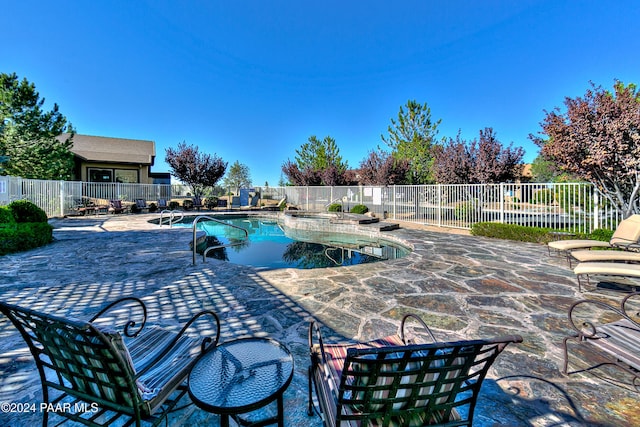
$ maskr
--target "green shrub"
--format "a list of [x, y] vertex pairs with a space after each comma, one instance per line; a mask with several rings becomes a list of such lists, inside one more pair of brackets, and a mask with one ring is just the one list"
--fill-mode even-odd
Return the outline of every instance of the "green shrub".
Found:
[[27, 250], [42, 246], [49, 243], [54, 239], [52, 233], [53, 227], [47, 223], [39, 222], [33, 222], [31, 223], [19, 223], [14, 227], [0, 227], [0, 255]]
[[460, 220], [469, 221], [474, 217], [475, 213], [475, 208], [473, 202], [461, 202], [456, 204], [454, 214], [456, 219]]
[[[561, 230], [546, 228], [521, 226], [514, 224], [505, 224], [490, 222], [480, 222], [472, 225], [471, 230], [471, 235], [526, 242], [541, 243], [545, 244], [549, 242], [558, 239], [554, 233]], [[571, 239], [592, 239], [605, 241], [609, 241], [613, 233], [613, 230], [596, 229], [591, 234], [577, 233], [573, 233]]]
[[333, 204], [329, 205], [328, 210], [330, 212], [342, 212], [342, 205], [337, 203], [331, 203]]
[[353, 206], [350, 211], [351, 213], [360, 214], [364, 214], [368, 212], [369, 210], [367, 206], [360, 204]]
[[534, 192], [531, 199], [531, 203], [536, 204], [546, 205], [550, 205], [554, 202], [553, 193], [551, 189], [541, 189], [535, 192]]
[[549, 233], [551, 230], [543, 228], [533, 227], [527, 227], [518, 225], [487, 222], [480, 222], [472, 225], [471, 230], [472, 235], [527, 242], [542, 243], [546, 243], [554, 239]]
[[27, 200], [18, 200], [9, 204], [8, 207], [12, 210], [16, 220], [19, 223], [46, 223], [48, 219], [46, 214], [43, 210], [33, 203]]
[[15, 216], [12, 210], [7, 206], [0, 206], [0, 227], [4, 226], [8, 226], [15, 225], [16, 221]]
[[575, 210], [579, 210], [588, 212], [593, 210], [593, 201], [587, 188], [588, 184], [579, 184], [581, 185], [569, 186], [558, 186], [555, 197], [562, 210], [567, 213], [571, 213]]
[[589, 238], [602, 241], [610, 241], [613, 236], [614, 230], [604, 229], [596, 229], [592, 231], [592, 232], [589, 236]]
[[205, 202], [205, 205], [207, 209], [212, 210], [217, 207], [218, 199], [218, 198], [214, 196], [215, 197], [208, 197]]

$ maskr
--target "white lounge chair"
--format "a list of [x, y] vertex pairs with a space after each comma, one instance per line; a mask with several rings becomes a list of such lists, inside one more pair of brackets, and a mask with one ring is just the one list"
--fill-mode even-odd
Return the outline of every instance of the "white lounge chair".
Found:
[[640, 215], [635, 214], [629, 217], [620, 222], [609, 242], [587, 239], [573, 239], [553, 241], [548, 243], [549, 254], [552, 249], [559, 252], [564, 252], [567, 256], [567, 260], [570, 265], [570, 251], [576, 249], [584, 249], [597, 247], [625, 249], [625, 250], [634, 249], [640, 249]]
[[584, 262], [617, 262], [640, 263], [640, 252], [625, 250], [577, 250], [575, 251], [571, 251], [571, 257], [581, 263]]
[[576, 274], [579, 286], [579, 290], [580, 292], [582, 283], [581, 279], [582, 275], [587, 277], [587, 284], [589, 281], [589, 276], [595, 275], [600, 276], [610, 276], [627, 277], [640, 278], [640, 264], [634, 264], [615, 262], [581, 262], [574, 269], [574, 273]]

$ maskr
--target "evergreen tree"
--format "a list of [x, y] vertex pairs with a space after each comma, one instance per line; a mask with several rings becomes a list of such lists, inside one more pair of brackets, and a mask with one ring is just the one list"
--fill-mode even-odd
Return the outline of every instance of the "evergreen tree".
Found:
[[235, 163], [231, 165], [228, 172], [224, 179], [223, 186], [228, 189], [234, 189], [235, 193], [238, 194], [240, 188], [247, 188], [252, 186], [249, 167], [236, 161]]
[[294, 185], [344, 185], [347, 179], [346, 174], [348, 166], [347, 162], [343, 161], [336, 143], [334, 139], [329, 136], [320, 141], [316, 136], [311, 136], [300, 148], [296, 150], [296, 155], [294, 163], [287, 159], [282, 167], [282, 171], [287, 177], [290, 183]]
[[[15, 73], [11, 74], [0, 73], [0, 167], [0, 174], [19, 176], [25, 178], [55, 180], [68, 180], [74, 178], [74, 167], [73, 154], [70, 150], [73, 144], [74, 128], [60, 112], [56, 103], [50, 111], [44, 111], [43, 107], [45, 99], [40, 97], [33, 83], [29, 83], [26, 78], [21, 81]], [[62, 133], [67, 133], [69, 137], [61, 137]]]
[[433, 158], [433, 147], [436, 143], [437, 129], [442, 120], [432, 121], [430, 109], [426, 103], [421, 105], [416, 100], [409, 100], [406, 105], [406, 111], [401, 105], [397, 121], [391, 118], [391, 124], [388, 128], [388, 136], [381, 135], [382, 140], [391, 148], [395, 158], [409, 161], [410, 169], [407, 179], [409, 184], [428, 184], [433, 182], [432, 168]]

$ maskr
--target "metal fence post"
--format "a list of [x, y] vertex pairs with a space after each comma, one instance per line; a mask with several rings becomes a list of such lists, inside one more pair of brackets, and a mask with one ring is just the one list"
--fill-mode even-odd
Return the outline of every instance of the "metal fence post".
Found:
[[393, 203], [393, 218], [396, 219], [397, 219], [396, 205], [396, 185], [394, 184], [392, 188], [392, 197], [391, 199]]
[[591, 187], [591, 191], [593, 192], [593, 230], [598, 229], [599, 227], [599, 196], [597, 191], [595, 191], [595, 188]]
[[63, 180], [59, 181], [59, 200], [60, 212], [60, 216], [63, 217], [65, 216], [65, 211], [64, 213], [65, 207], [65, 202], [64, 204], [65, 198], [65, 185]]
[[437, 222], [438, 226], [441, 226], [442, 222], [442, 185], [438, 183], [437, 188]]
[[500, 183], [499, 189], [500, 205], [500, 223], [504, 225], [505, 211], [505, 198], [504, 183]]

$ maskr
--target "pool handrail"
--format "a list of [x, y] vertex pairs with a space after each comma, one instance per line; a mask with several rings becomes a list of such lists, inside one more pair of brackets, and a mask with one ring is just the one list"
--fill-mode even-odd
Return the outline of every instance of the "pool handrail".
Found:
[[341, 215], [335, 215], [343, 219], [344, 217], [344, 204], [346, 196], [344, 196], [342, 197], [336, 198], [324, 206], [328, 209], [332, 204], [333, 204], [336, 202], [340, 202], [341, 208], [341, 212], [340, 210]]
[[[168, 224], [170, 228], [172, 228], [172, 224], [175, 222], [181, 221], [184, 217], [184, 213], [182, 211], [176, 210], [169, 210], [165, 209], [160, 212], [160, 216], [159, 225], [161, 228], [163, 224], [163, 217], [165, 213], [169, 213], [169, 222]], [[179, 214], [179, 218], [174, 221], [174, 220], [177, 215], [175, 214]]]
[[[193, 220], [192, 224], [193, 240], [192, 249], [193, 265], [197, 264], [196, 263], [196, 245], [197, 241], [196, 232], [197, 228], [196, 227], [198, 222], [204, 219], [204, 220], [216, 222], [222, 225], [224, 225], [241, 230], [245, 233], [245, 238], [248, 238], [248, 231], [241, 227], [236, 226], [207, 215], [199, 215]], [[207, 249], [203, 251], [203, 262], [206, 261], [206, 255], [209, 250], [236, 245], [237, 244], [228, 244], [215, 246]]]

